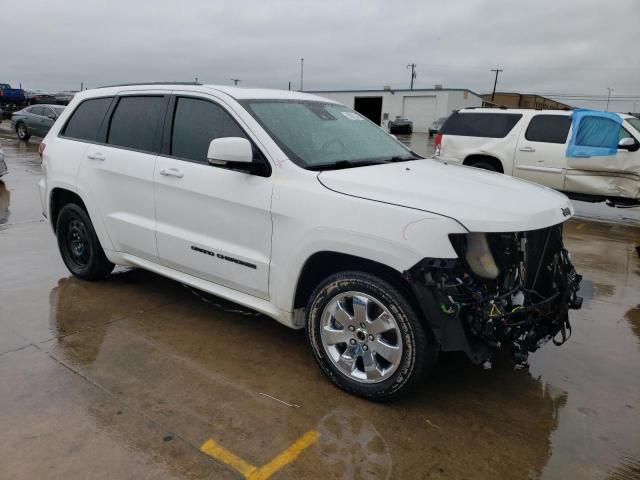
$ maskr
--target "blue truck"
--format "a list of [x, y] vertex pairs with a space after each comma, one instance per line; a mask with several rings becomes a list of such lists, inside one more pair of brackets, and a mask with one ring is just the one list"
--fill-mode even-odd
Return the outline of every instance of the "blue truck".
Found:
[[11, 88], [10, 84], [0, 83], [0, 109], [6, 111], [13, 111], [18, 110], [27, 105], [27, 98], [24, 90]]

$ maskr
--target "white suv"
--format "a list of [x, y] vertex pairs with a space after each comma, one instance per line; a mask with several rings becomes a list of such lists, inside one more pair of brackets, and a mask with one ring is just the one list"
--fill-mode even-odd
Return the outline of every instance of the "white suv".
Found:
[[516, 362], [526, 362], [527, 354], [555, 335], [560, 342], [569, 332], [567, 309], [581, 306], [576, 294], [580, 281], [562, 244], [562, 224], [574, 211], [565, 195], [524, 182], [470, 168], [446, 165], [419, 157], [357, 112], [332, 101], [303, 93], [184, 84], [114, 86], [78, 93], [41, 144], [43, 175], [40, 185], [44, 212], [52, 224], [64, 262], [75, 276], [88, 280], [107, 278], [115, 264], [141, 267], [256, 310], [292, 328], [305, 328], [309, 344], [322, 370], [341, 388], [372, 399], [390, 398], [410, 388], [434, 364], [439, 351], [462, 350], [476, 363], [485, 362], [500, 345], [510, 349]]
[[[575, 129], [573, 111], [517, 109], [467, 108], [452, 114], [443, 126], [435, 140], [436, 148], [435, 158], [450, 163], [458, 163], [495, 171], [541, 184], [563, 192], [575, 199], [596, 202], [607, 200], [610, 204], [627, 206], [640, 204], [640, 120], [630, 115], [621, 114], [615, 142], [619, 142], [617, 152], [613, 151], [613, 155], [599, 156], [587, 154], [569, 157], [566, 152]], [[597, 121], [606, 123], [611, 121], [604, 112], [588, 112]], [[585, 143], [590, 143], [587, 135]]]

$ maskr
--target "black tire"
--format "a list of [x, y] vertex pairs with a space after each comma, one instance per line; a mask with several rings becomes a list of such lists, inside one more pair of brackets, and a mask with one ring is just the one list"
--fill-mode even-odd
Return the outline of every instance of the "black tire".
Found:
[[16, 132], [18, 136], [19, 139], [23, 141], [28, 141], [31, 136], [31, 135], [27, 127], [23, 122], [19, 122], [16, 126]]
[[115, 266], [106, 257], [87, 213], [79, 205], [69, 203], [65, 205], [59, 213], [56, 225], [56, 233], [59, 249], [64, 263], [73, 275], [84, 280], [96, 280], [103, 279], [110, 274]]
[[[410, 301], [393, 285], [379, 277], [358, 271], [346, 271], [331, 276], [319, 284], [311, 296], [307, 309], [306, 337], [311, 349], [318, 364], [322, 370], [337, 386], [346, 391], [371, 400], [384, 401], [396, 398], [417, 386], [423, 375], [432, 369], [437, 359], [439, 349], [430, 332], [426, 331]], [[396, 368], [388, 377], [374, 383], [354, 379], [339, 369], [331, 358], [331, 354], [323, 344], [321, 333], [323, 326], [323, 314], [328, 304], [346, 292], [364, 294], [381, 303], [393, 317], [400, 332], [397, 342], [402, 342], [402, 352]], [[377, 355], [372, 341], [370, 354]], [[346, 332], [344, 325], [342, 331]]]
[[493, 163], [486, 161], [479, 160], [481, 161], [476, 161], [470, 164], [470, 166], [477, 168], [484, 169], [490, 171], [499, 173], [499, 170]]

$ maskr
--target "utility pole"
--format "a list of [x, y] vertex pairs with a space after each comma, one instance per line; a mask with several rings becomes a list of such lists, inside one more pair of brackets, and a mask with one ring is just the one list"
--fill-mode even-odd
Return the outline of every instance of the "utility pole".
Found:
[[605, 111], [608, 111], [609, 104], [611, 93], [613, 90], [612, 88], [608, 87], [607, 86], [608, 93], [607, 102]]
[[491, 100], [493, 104], [494, 102], [495, 94], [497, 85], [498, 77], [499, 73], [503, 71], [502, 69], [491, 69], [492, 72], [495, 72], [495, 78], [493, 90]]
[[300, 69], [300, 91], [303, 91], [303, 83], [304, 65], [304, 58], [301, 58]]
[[237, 86], [239, 82], [243, 81], [242, 80], [238, 78], [231, 78], [230, 80], [234, 82], [234, 86]]
[[413, 90], [414, 80], [417, 76], [417, 74], [415, 70], [417, 65], [414, 63], [410, 63], [412, 64], [408, 64], [406, 68], [411, 68], [411, 75], [410, 86], [410, 90]]
[[80, 91], [83, 91], [83, 82], [81, 82]]

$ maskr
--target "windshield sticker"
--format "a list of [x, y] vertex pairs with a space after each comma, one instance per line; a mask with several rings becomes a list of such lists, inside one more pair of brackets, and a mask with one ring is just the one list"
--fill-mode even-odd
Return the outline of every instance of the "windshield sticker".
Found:
[[343, 111], [342, 114], [343, 115], [347, 118], [351, 120], [363, 120], [363, 117], [354, 112]]

